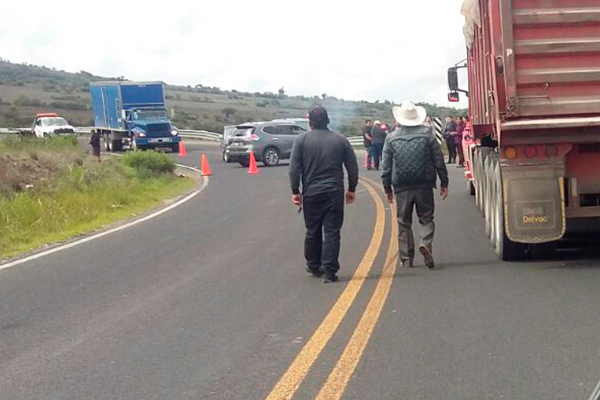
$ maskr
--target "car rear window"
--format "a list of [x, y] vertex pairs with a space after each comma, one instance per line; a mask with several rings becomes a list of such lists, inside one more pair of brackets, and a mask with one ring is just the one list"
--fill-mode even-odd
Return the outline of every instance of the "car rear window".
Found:
[[233, 136], [237, 137], [241, 137], [250, 135], [253, 132], [254, 128], [255, 127], [237, 127], [233, 135]]

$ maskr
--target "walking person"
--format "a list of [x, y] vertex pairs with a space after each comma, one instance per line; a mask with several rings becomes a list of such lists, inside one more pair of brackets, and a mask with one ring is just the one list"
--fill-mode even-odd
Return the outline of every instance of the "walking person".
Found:
[[379, 170], [382, 157], [385, 140], [387, 133], [382, 129], [380, 121], [376, 120], [372, 129], [371, 134], [372, 141], [373, 161], [375, 170]]
[[93, 131], [92, 129], [92, 135], [89, 143], [92, 147], [92, 152], [93, 156], [97, 157], [97, 161], [101, 163], [101, 143], [100, 136], [101, 136], [98, 130], [94, 129]]
[[457, 119], [457, 125], [456, 132], [454, 136], [454, 141], [459, 160], [457, 168], [464, 168], [464, 153], [462, 143], [463, 139], [463, 135], [465, 127], [466, 126], [463, 117], [459, 116]]
[[367, 170], [373, 169], [372, 156], [372, 140], [371, 136], [372, 124], [372, 120], [365, 120], [365, 126], [363, 129], [363, 133], [364, 145], [366, 150], [367, 156], [366, 160], [367, 166]]
[[[325, 284], [338, 281], [337, 273], [340, 268], [339, 260], [341, 231], [344, 217], [344, 197], [348, 205], [355, 202], [355, 192], [359, 177], [358, 165], [354, 150], [343, 134], [328, 129], [329, 119], [326, 109], [319, 106], [310, 110], [309, 117], [310, 131], [298, 137], [294, 144], [291, 157], [289, 174], [293, 196], [292, 200], [295, 205], [304, 208], [304, 217], [306, 229], [304, 252], [307, 264], [306, 271], [316, 277], [323, 277]], [[344, 195], [344, 166], [347, 170], [349, 185], [345, 197]]]
[[451, 115], [446, 118], [446, 125], [444, 134], [444, 138], [447, 146], [448, 152], [448, 164], [452, 164], [456, 162], [456, 146], [454, 141], [454, 137], [456, 130], [456, 123]]
[[441, 182], [441, 196], [444, 201], [448, 194], [448, 175], [440, 145], [431, 133], [431, 128], [423, 125], [426, 117], [426, 110], [410, 101], [406, 101], [402, 106], [393, 108], [394, 116], [401, 126], [386, 139], [382, 167], [382, 181], [389, 203], [393, 204], [395, 195], [399, 232], [398, 237], [400, 259], [403, 267], [409, 268], [413, 266], [415, 253], [412, 226], [413, 211], [415, 207], [422, 230], [419, 250], [423, 255], [426, 267], [433, 269], [435, 265], [432, 245], [435, 231], [434, 214], [435, 204], [433, 190], [436, 186], [438, 175]]

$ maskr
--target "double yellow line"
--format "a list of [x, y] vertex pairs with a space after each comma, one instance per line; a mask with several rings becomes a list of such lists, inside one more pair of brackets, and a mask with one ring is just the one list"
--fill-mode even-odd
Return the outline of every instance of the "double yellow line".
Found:
[[[268, 396], [266, 400], [282, 400], [292, 399], [308, 372], [339, 326], [360, 290], [372, 267], [381, 246], [385, 227], [385, 213], [383, 203], [372, 182], [368, 183], [363, 180], [365, 186], [374, 200], [376, 207], [376, 221], [371, 242], [362, 260], [353, 277], [340, 297], [321, 324]], [[390, 214], [391, 230], [391, 238], [383, 271], [376, 288], [352, 336], [343, 353], [318, 395], [317, 399], [321, 400], [340, 399], [349, 381], [356, 368], [376, 325], [390, 290], [398, 259], [397, 228], [393, 210]]]

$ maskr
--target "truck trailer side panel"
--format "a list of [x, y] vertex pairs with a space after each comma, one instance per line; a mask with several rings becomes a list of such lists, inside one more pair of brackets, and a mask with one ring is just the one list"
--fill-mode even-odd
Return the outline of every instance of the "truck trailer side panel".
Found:
[[127, 110], [135, 108], [150, 108], [154, 107], [165, 108], [165, 99], [163, 85], [162, 83], [143, 83], [145, 84], [136, 83], [134, 84], [122, 84], [121, 87], [122, 105], [124, 110]]

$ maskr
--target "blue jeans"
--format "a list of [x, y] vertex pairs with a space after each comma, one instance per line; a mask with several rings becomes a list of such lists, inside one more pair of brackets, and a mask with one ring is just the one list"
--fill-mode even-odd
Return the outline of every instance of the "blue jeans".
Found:
[[379, 169], [381, 160], [382, 159], [384, 143], [374, 143], [372, 146], [372, 156], [373, 162], [375, 169]]

